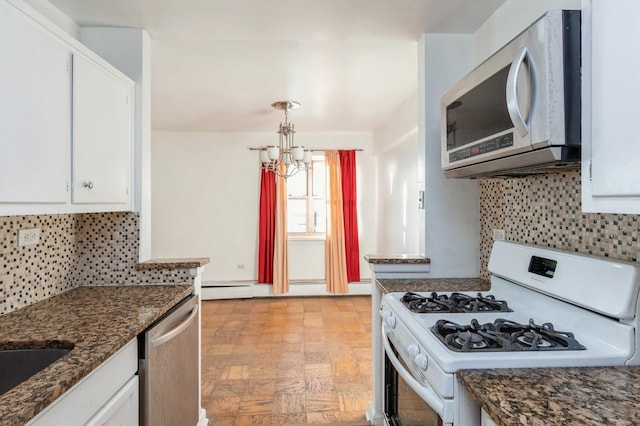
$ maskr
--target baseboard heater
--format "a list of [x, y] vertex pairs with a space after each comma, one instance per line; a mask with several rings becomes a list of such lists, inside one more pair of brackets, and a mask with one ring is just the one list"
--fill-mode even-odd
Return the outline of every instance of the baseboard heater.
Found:
[[225, 299], [253, 298], [253, 289], [254, 281], [232, 281], [230, 282], [202, 282], [202, 300]]
[[[232, 281], [228, 282], [202, 282], [202, 300], [229, 299], [234, 299], [260, 297], [273, 297], [272, 286], [267, 284], [259, 284], [253, 281]], [[295, 281], [290, 283], [290, 292], [280, 296], [284, 297], [289, 296], [334, 296], [326, 292], [326, 283], [323, 281]], [[371, 295], [371, 280], [349, 284], [349, 292], [347, 295]]]

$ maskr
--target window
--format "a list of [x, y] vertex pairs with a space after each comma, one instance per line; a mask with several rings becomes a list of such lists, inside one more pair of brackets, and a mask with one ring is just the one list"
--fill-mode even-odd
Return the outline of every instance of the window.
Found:
[[288, 198], [287, 209], [288, 232], [290, 236], [324, 236], [326, 228], [325, 179], [325, 167], [324, 154], [313, 156], [312, 162], [307, 168], [288, 178], [287, 183]]

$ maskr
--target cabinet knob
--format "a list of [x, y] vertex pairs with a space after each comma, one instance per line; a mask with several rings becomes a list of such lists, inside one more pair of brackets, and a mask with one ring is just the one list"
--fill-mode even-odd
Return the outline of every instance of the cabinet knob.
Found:
[[83, 186], [88, 189], [92, 189], [93, 187], [93, 182], [89, 181], [90, 182], [85, 182], [84, 181]]

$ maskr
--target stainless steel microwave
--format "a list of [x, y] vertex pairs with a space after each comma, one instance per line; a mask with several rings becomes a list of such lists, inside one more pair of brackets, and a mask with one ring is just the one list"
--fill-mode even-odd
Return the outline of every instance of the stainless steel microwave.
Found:
[[452, 87], [441, 97], [441, 147], [443, 171], [446, 177], [473, 177], [526, 174], [563, 166], [579, 164], [581, 137], [581, 52], [580, 48], [581, 26], [580, 10], [551, 10]]

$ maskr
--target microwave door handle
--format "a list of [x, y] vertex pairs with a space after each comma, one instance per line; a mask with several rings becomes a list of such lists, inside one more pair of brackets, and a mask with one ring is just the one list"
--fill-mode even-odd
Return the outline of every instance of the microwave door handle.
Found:
[[518, 104], [517, 82], [524, 62], [528, 55], [527, 47], [520, 48], [515, 57], [509, 71], [506, 86], [506, 96], [508, 113], [518, 133], [523, 137], [529, 133], [529, 127], [523, 116]]

